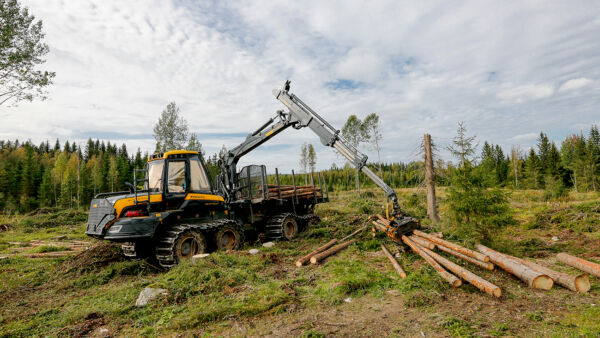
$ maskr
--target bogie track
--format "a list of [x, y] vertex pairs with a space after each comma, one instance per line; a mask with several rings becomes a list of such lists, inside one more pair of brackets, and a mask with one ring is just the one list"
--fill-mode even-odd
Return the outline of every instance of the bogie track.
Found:
[[182, 259], [190, 257], [196, 254], [207, 252], [209, 243], [208, 240], [213, 240], [216, 234], [223, 232], [223, 229], [235, 229], [239, 230], [238, 235], [233, 239], [237, 241], [232, 244], [235, 248], [240, 247], [244, 239], [243, 234], [236, 222], [228, 219], [224, 219], [211, 222], [199, 224], [178, 224], [170, 225], [157, 237], [155, 246], [156, 254], [156, 258], [160, 266], [164, 268], [169, 268], [174, 266]]

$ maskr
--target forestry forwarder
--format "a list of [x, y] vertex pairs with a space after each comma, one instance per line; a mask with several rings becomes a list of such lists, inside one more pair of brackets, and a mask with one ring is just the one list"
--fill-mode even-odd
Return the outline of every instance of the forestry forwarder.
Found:
[[[385, 191], [389, 202], [387, 215], [390, 225], [387, 229], [388, 235], [399, 238], [419, 226], [419, 221], [401, 213], [395, 191], [366, 166], [367, 157], [348, 144], [331, 125], [293, 94], [288, 93], [290, 82], [286, 81], [282, 90], [275, 89], [272, 94], [288, 108], [287, 112], [279, 110], [276, 115], [247, 137], [241, 144], [229, 151], [220, 162], [221, 172], [215, 179], [215, 184], [211, 185], [201, 155], [194, 151], [176, 150], [150, 156], [145, 170], [134, 170], [134, 184], [127, 183], [131, 191], [97, 194], [91, 203], [86, 235], [121, 243], [125, 255], [134, 258], [148, 257], [153, 254], [161, 266], [167, 268], [174, 266], [182, 259], [213, 249], [237, 249], [242, 246], [246, 231], [253, 231], [272, 239], [293, 239], [304, 226], [319, 219], [313, 212], [316, 204], [328, 201], [326, 182], [319, 177], [318, 187], [313, 183], [312, 188], [294, 186], [268, 185], [265, 165], [248, 165], [238, 172], [236, 166], [240, 158], [258, 147], [289, 127], [297, 129], [308, 127], [319, 137], [322, 144], [334, 148]], [[145, 178], [137, 179], [136, 173], [145, 171]], [[137, 183], [145, 182], [143, 190], [137, 190]]]

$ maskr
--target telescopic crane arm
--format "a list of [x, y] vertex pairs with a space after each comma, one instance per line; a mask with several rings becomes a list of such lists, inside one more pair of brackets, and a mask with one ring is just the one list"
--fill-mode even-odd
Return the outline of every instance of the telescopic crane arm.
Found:
[[273, 95], [289, 109], [289, 113], [294, 122], [294, 127], [297, 129], [307, 127], [313, 131], [319, 138], [323, 145], [332, 147], [335, 149], [359, 170], [361, 171], [386, 193], [387, 198], [392, 202], [395, 213], [400, 213], [400, 209], [396, 192], [371, 170], [366, 165], [368, 157], [349, 144], [340, 134], [340, 131], [336, 129], [295, 95], [289, 92], [290, 81], [286, 81], [284, 87], [280, 90], [277, 89], [273, 90]]
[[236, 175], [236, 165], [241, 157], [263, 144], [282, 131], [291, 126], [298, 130], [307, 127], [317, 135], [323, 145], [333, 147], [351, 163], [361, 171], [386, 193], [387, 199], [393, 203], [393, 216], [401, 216], [401, 213], [396, 192], [371, 170], [366, 166], [367, 157], [352, 146], [340, 135], [340, 131], [336, 129], [306, 104], [293, 94], [289, 93], [290, 83], [288, 79], [282, 89], [274, 89], [272, 94], [288, 108], [288, 112], [278, 111], [276, 117], [270, 119], [253, 133], [249, 134], [244, 142], [228, 152], [221, 165], [224, 173], [223, 181], [227, 194], [235, 189]]

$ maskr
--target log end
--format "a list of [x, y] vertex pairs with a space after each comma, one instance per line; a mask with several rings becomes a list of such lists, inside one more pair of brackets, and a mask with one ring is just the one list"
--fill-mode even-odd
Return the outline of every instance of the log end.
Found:
[[500, 298], [502, 294], [502, 292], [500, 288], [499, 287], [497, 288], [492, 290], [492, 295], [497, 298]]
[[494, 265], [493, 263], [489, 262], [488, 263], [488, 264], [486, 268], [488, 270], [493, 271], [495, 266]]
[[532, 287], [538, 289], [546, 290], [550, 290], [553, 286], [554, 282], [551, 278], [546, 275], [540, 275], [536, 277], [535, 277], [532, 283]]
[[574, 277], [576, 278], [575, 279], [575, 287], [577, 291], [577, 292], [584, 293], [588, 292], [590, 290], [591, 284], [590, 286], [589, 276], [585, 274]]
[[490, 260], [489, 256], [485, 255], [483, 259], [483, 262], [487, 263], [491, 261]]
[[406, 273], [402, 273], [400, 274], [399, 274], [402, 280], [403, 279], [407, 277]]
[[462, 281], [459, 279], [455, 279], [452, 283], [452, 287], [457, 288], [461, 286], [462, 285]]
[[312, 265], [313, 264], [316, 264], [318, 262], [316, 258], [315, 257], [311, 257], [310, 261]]
[[295, 264], [297, 267], [301, 267], [303, 264], [304, 263], [300, 261], [296, 261]]

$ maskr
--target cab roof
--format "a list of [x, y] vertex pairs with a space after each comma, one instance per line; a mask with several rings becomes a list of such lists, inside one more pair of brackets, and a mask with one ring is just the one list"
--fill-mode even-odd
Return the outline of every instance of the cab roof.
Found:
[[188, 157], [186, 156], [175, 156], [178, 155], [198, 155], [199, 153], [195, 151], [185, 150], [173, 150], [163, 153], [159, 153], [153, 154], [148, 156], [148, 162], [155, 161], [153, 160], [165, 159], [171, 157]]

